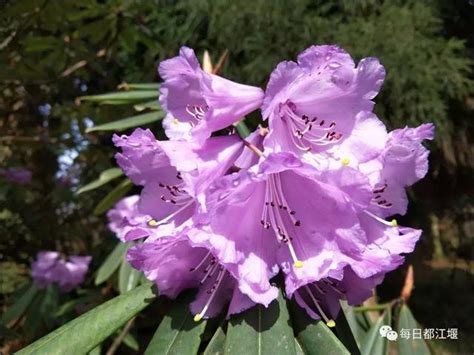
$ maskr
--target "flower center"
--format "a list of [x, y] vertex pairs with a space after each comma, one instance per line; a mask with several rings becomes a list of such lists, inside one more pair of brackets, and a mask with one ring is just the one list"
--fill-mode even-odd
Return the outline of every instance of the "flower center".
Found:
[[206, 312], [214, 299], [218, 289], [227, 273], [227, 270], [221, 265], [217, 263], [216, 258], [212, 256], [211, 252], [208, 252], [201, 261], [196, 267], [190, 269], [190, 272], [194, 272], [203, 274], [200, 285], [204, 285], [208, 279], [209, 280], [214, 279], [214, 282], [209, 282], [209, 288], [206, 293], [210, 296], [209, 297], [204, 306], [202, 310], [194, 316], [194, 321], [198, 322], [205, 317]]
[[[387, 182], [383, 184], [379, 184], [374, 187], [373, 191], [373, 197], [370, 203], [378, 207], [386, 209], [390, 208], [394, 205], [383, 195], [388, 186]], [[381, 223], [385, 225], [393, 227], [397, 227], [398, 224], [395, 218], [390, 221], [387, 221], [379, 217], [373, 213], [367, 210], [363, 211], [371, 217]]]
[[261, 218], [261, 224], [266, 229], [272, 228], [274, 231], [276, 236], [279, 241], [285, 243], [288, 247], [295, 267], [300, 269], [303, 265], [302, 261], [297, 258], [292, 242], [292, 237], [291, 237], [287, 227], [291, 227], [294, 231], [296, 226], [297, 227], [301, 226], [301, 221], [295, 217], [296, 212], [290, 209], [282, 191], [280, 174], [271, 174], [266, 184], [265, 191], [265, 200]]
[[190, 125], [193, 127], [203, 119], [209, 109], [209, 106], [205, 105], [189, 105], [189, 103], [186, 107], [186, 112], [194, 119], [188, 123], [192, 124]]
[[292, 101], [288, 101], [284, 104], [280, 105], [280, 117], [285, 120], [291, 130], [290, 137], [294, 145], [299, 149], [303, 151], [309, 151], [312, 149], [311, 145], [324, 146], [338, 142], [342, 137], [342, 133], [335, 131], [336, 123], [334, 122], [329, 122], [323, 119], [316, 117], [311, 118], [307, 115], [300, 115], [296, 113], [296, 106]]

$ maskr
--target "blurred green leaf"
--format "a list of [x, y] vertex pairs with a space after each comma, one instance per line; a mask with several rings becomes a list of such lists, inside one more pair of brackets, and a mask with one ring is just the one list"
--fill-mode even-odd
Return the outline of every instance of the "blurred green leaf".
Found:
[[327, 326], [324, 322], [314, 320], [308, 316], [304, 309], [298, 306], [295, 302], [290, 302], [291, 308], [292, 321], [296, 336], [297, 339], [303, 350], [304, 354], [310, 355], [331, 354], [350, 354], [341, 342]]
[[236, 315], [231, 318], [228, 325], [225, 346], [225, 354], [267, 354], [276, 353], [280, 355], [289, 354], [296, 354], [293, 330], [290, 325], [290, 318], [286, 303], [280, 291], [278, 298], [270, 304], [268, 308], [258, 305], [242, 313]]
[[88, 355], [101, 355], [102, 345], [100, 344], [97, 346], [88, 353]]
[[91, 127], [86, 130], [87, 133], [97, 131], [122, 131], [129, 128], [141, 126], [157, 121], [162, 119], [165, 115], [163, 111], [154, 111], [150, 112], [123, 119], [96, 126]]
[[345, 315], [345, 317], [350, 327], [352, 333], [356, 341], [359, 348], [363, 342], [371, 326], [371, 325], [364, 312], [355, 312], [353, 307], [349, 306], [346, 301], [341, 301], [341, 308]]
[[224, 332], [223, 325], [222, 323], [217, 329], [206, 348], [203, 354], [204, 355], [221, 355], [224, 353], [225, 339], [226, 336]]
[[161, 109], [161, 105], [159, 104], [158, 100], [155, 100], [151, 101], [134, 105], [134, 109], [138, 111], [142, 111], [146, 109], [159, 110]]
[[117, 186], [111, 191], [98, 203], [93, 212], [96, 216], [104, 213], [112, 207], [132, 188], [133, 184], [129, 179], [125, 179]]
[[151, 303], [156, 297], [151, 284], [147, 284], [134, 289], [126, 294], [118, 296], [82, 315], [66, 324], [21, 350], [17, 354], [21, 355], [30, 354], [83, 354], [90, 351], [112, 334], [131, 318]]
[[0, 324], [7, 325], [14, 321], [18, 320], [25, 312], [37, 294], [38, 290], [34, 284], [32, 283], [24, 292], [16, 302], [7, 308], [6, 312], [1, 316], [0, 320]]
[[123, 175], [122, 169], [118, 168], [111, 168], [104, 171], [100, 174], [98, 179], [93, 181], [82, 187], [77, 191], [77, 194], [80, 194], [89, 191], [93, 190], [109, 182], [114, 179]]
[[87, 96], [83, 96], [79, 98], [82, 101], [88, 101], [100, 103], [105, 104], [117, 104], [136, 103], [136, 101], [144, 101], [153, 99], [157, 100], [159, 95], [157, 90], [134, 90], [132, 91], [123, 91], [104, 94], [98, 95]]
[[156, 90], [153, 92], [157, 93], [160, 86], [160, 84], [158, 83], [126, 83], [121, 85], [122, 86], [127, 90]]
[[242, 138], [245, 138], [251, 134], [250, 130], [244, 121], [243, 119], [242, 121], [238, 122], [235, 126], [237, 130], [237, 131]]
[[119, 274], [119, 278], [118, 285], [120, 293], [125, 293], [131, 290], [137, 286], [140, 279], [141, 273], [137, 270], [132, 267], [124, 257], [120, 266]]
[[400, 329], [407, 329], [411, 331], [412, 329], [421, 328], [420, 326], [413, 316], [409, 308], [403, 303], [399, 315], [397, 330], [399, 335], [397, 340], [399, 353], [401, 355], [429, 355], [430, 353], [429, 349], [424, 339], [406, 339], [400, 337]]
[[365, 355], [378, 354], [382, 355], [388, 353], [388, 348], [389, 346], [387, 337], [382, 337], [379, 332], [381, 326], [386, 325], [391, 325], [391, 309], [387, 308], [381, 316], [374, 323], [370, 329], [361, 347], [361, 354]]
[[190, 293], [181, 296], [173, 302], [169, 311], [160, 324], [152, 338], [145, 352], [146, 355], [165, 354], [196, 354], [198, 350], [201, 340], [201, 336], [204, 331], [206, 325], [206, 321], [194, 322], [193, 317], [189, 310]]
[[139, 350], [139, 346], [138, 342], [135, 338], [134, 336], [129, 333], [127, 333], [123, 339], [123, 342], [126, 346], [135, 351], [137, 351]]
[[125, 254], [127, 249], [127, 244], [120, 242], [119, 241], [112, 251], [107, 257], [103, 263], [99, 268], [96, 275], [95, 280], [95, 285], [98, 285], [108, 280], [121, 264], [124, 259]]

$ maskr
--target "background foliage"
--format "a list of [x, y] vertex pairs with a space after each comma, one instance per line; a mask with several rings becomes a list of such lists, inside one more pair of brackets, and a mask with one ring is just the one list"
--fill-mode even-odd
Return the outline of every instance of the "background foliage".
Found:
[[[96, 270], [114, 247], [116, 241], [107, 230], [103, 211], [95, 207], [110, 192], [122, 183], [122, 179], [116, 179], [98, 189], [77, 196], [77, 190], [114, 165], [111, 132], [86, 132], [87, 128], [136, 114], [134, 105], [98, 105], [93, 102], [79, 101], [76, 97], [114, 91], [122, 82], [157, 82], [156, 62], [176, 54], [182, 44], [190, 45], [201, 55], [207, 48], [215, 60], [227, 49], [231, 55], [221, 74], [237, 81], [264, 86], [271, 70], [281, 60], [293, 58], [303, 49], [314, 43], [336, 43], [344, 47], [358, 60], [366, 56], [378, 56], [389, 74], [377, 102], [377, 113], [392, 128], [432, 121], [437, 124], [437, 137], [431, 148], [433, 152], [430, 175], [411, 192], [413, 203], [404, 222], [426, 230], [423, 238], [410, 262], [415, 265], [416, 288], [411, 301], [415, 316], [428, 326], [458, 327], [473, 340], [472, 302], [467, 302], [473, 291], [474, 211], [471, 179], [474, 165], [472, 132], [473, 110], [474, 7], [464, 0], [385, 0], [333, 1], [311, 0], [193, 1], [151, 0], [24, 0], [0, 2], [0, 167], [26, 167], [33, 172], [33, 182], [23, 187], [4, 180], [0, 182], [0, 255], [2, 308], [14, 298], [12, 292], [24, 283], [28, 275], [27, 266], [39, 249], [56, 249], [68, 254], [93, 254], [92, 270]], [[389, 276], [379, 291], [381, 299], [392, 299], [399, 293], [404, 270]], [[97, 304], [116, 294], [113, 283], [108, 281], [100, 285], [99, 295], [86, 291], [73, 297], [89, 297]], [[72, 307], [72, 312], [63, 319], [39, 326], [16, 341], [27, 343], [78, 312]], [[148, 124], [161, 137], [160, 122]], [[138, 324], [145, 329], [151, 325], [145, 322]], [[94, 284], [92, 275], [87, 285]]]

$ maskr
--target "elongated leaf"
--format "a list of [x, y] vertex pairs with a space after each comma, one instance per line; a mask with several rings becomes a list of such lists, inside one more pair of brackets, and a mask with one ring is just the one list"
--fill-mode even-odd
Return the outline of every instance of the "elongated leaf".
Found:
[[145, 352], [146, 355], [165, 354], [196, 354], [201, 340], [200, 338], [206, 326], [206, 321], [194, 322], [193, 317], [189, 310], [189, 303], [192, 299], [188, 293], [179, 297], [172, 305], [170, 310], [161, 322], [154, 335]]
[[98, 204], [94, 210], [94, 214], [97, 215], [103, 214], [113, 206], [130, 190], [133, 185], [129, 179], [125, 179], [117, 186], [104, 197]]
[[156, 297], [151, 284], [147, 284], [134, 289], [128, 293], [117, 297], [99, 306], [66, 324], [49, 334], [16, 353], [21, 355], [30, 354], [83, 354], [92, 350], [113, 333], [132, 317], [149, 305], [152, 300]]
[[82, 101], [86, 101], [97, 102], [101, 103], [106, 102], [112, 104], [115, 102], [118, 103], [126, 103], [140, 101], [144, 101], [158, 98], [158, 90], [132, 90], [130, 91], [122, 91], [109, 93], [98, 95], [85, 96], [78, 98]]
[[125, 83], [120, 86], [128, 90], [155, 90], [157, 91], [159, 89], [160, 85], [159, 83]]
[[304, 354], [310, 355], [349, 354], [349, 352], [340, 341], [326, 325], [324, 322], [311, 319], [303, 309], [293, 302], [291, 304], [291, 314], [295, 332], [297, 339], [303, 350]]
[[89, 355], [101, 355], [102, 347], [100, 343], [98, 346], [91, 350], [88, 354]]
[[139, 350], [139, 346], [138, 342], [135, 338], [134, 336], [133, 336], [129, 333], [127, 333], [123, 340], [123, 342], [126, 346], [135, 351], [137, 351]]
[[134, 109], [138, 111], [142, 111], [146, 109], [159, 110], [161, 109], [161, 107], [158, 101], [159, 100], [155, 100], [151, 101], [134, 105]]
[[251, 132], [250, 131], [243, 119], [242, 121], [238, 122], [235, 127], [236, 127], [237, 131], [241, 137], [245, 138], [250, 135]]
[[391, 324], [391, 310], [388, 308], [378, 319], [372, 326], [369, 331], [361, 347], [361, 354], [365, 355], [378, 354], [382, 355], [388, 353], [388, 338], [381, 336], [379, 331], [382, 326]]
[[296, 354], [294, 334], [290, 325], [289, 314], [286, 303], [280, 291], [278, 299], [273, 301], [268, 308], [258, 305], [242, 313], [232, 317], [228, 325], [225, 346], [225, 354], [269, 354], [273, 353], [281, 355], [290, 354]]
[[347, 318], [346, 320], [345, 312], [342, 307], [336, 320], [336, 332], [339, 339], [350, 352], [352, 355], [356, 355], [361, 354], [349, 324]]
[[119, 120], [91, 127], [86, 130], [86, 134], [87, 133], [95, 131], [122, 131], [129, 128], [134, 127], [142, 126], [162, 119], [165, 115], [163, 111], [153, 111]]
[[296, 355], [303, 355], [305, 354], [301, 345], [297, 339], [295, 339], [295, 345]]
[[114, 179], [123, 175], [123, 173], [121, 169], [117, 168], [112, 168], [104, 171], [100, 174], [98, 179], [95, 180], [80, 188], [77, 192], [77, 194], [80, 194], [88, 191], [93, 190], [109, 182]]
[[98, 270], [95, 279], [95, 285], [98, 285], [105, 281], [109, 279], [109, 278], [117, 269], [120, 265], [124, 258], [125, 253], [127, 249], [127, 245], [119, 241], [116, 246], [108, 256]]
[[225, 339], [226, 336], [223, 327], [223, 325], [222, 325], [218, 327], [218, 328], [211, 339], [204, 352], [203, 355], [221, 355], [224, 353]]
[[413, 329], [421, 328], [418, 323], [414, 318], [411, 312], [408, 307], [404, 304], [402, 306], [400, 311], [397, 329], [398, 329], [398, 340], [397, 340], [399, 352], [400, 355], [429, 355], [430, 353], [429, 349], [424, 339], [414, 339], [411, 336], [410, 339], [400, 338], [400, 330], [404, 329], [408, 329], [411, 333]]
[[18, 320], [25, 312], [32, 301], [37, 294], [38, 290], [34, 284], [31, 284], [24, 292], [15, 303], [11, 305], [1, 317], [0, 320], [0, 324], [7, 325], [14, 321]]
[[141, 276], [140, 272], [130, 266], [130, 264], [125, 260], [123, 260], [120, 266], [119, 275], [119, 280], [118, 284], [120, 293], [125, 293], [131, 290], [137, 286]]
[[354, 309], [348, 305], [346, 301], [341, 301], [341, 308], [345, 315], [345, 317], [350, 327], [352, 333], [356, 341], [359, 348], [362, 344], [371, 326], [369, 322], [365, 313], [363, 312], [354, 312]]

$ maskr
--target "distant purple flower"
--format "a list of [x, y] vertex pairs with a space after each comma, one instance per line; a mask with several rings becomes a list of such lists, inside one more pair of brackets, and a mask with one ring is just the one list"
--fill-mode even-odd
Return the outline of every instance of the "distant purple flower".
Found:
[[9, 181], [15, 183], [19, 185], [25, 185], [31, 182], [32, 176], [32, 172], [29, 170], [25, 168], [21, 167], [17, 167], [13, 168], [0, 168], [0, 175], [2, 175]]
[[227, 304], [229, 304], [227, 315], [231, 315], [252, 307], [255, 303], [246, 295], [241, 292], [238, 287], [238, 281], [225, 266], [218, 261], [209, 250], [201, 247], [194, 247], [184, 233], [178, 236], [162, 238], [154, 241], [149, 241], [133, 247], [128, 251], [127, 258], [133, 267], [144, 272], [146, 277], [157, 284], [160, 294], [172, 298], [177, 297], [179, 293], [186, 289], [198, 288], [198, 292], [190, 307], [196, 321], [218, 315]]
[[70, 256], [68, 260], [61, 259], [59, 252], [47, 251], [37, 253], [37, 258], [32, 264], [32, 276], [36, 284], [40, 288], [44, 288], [52, 284], [57, 284], [63, 292], [67, 292], [71, 291], [83, 282], [92, 258], [89, 256]]
[[227, 127], [241, 119], [247, 114], [259, 108], [263, 99], [263, 92], [260, 88], [239, 84], [215, 75], [206, 73], [202, 70], [193, 50], [186, 47], [182, 47], [178, 56], [161, 62], [159, 66], [159, 74], [165, 80], [160, 89], [160, 103], [168, 114], [164, 122], [165, 130], [170, 139], [194, 139], [201, 143], [214, 132]]
[[374, 104], [372, 100], [377, 94], [385, 78], [385, 70], [376, 58], [364, 58], [357, 67], [348, 53], [337, 46], [311, 46], [300, 54], [297, 62], [287, 61], [280, 63], [270, 77], [262, 107], [263, 117], [269, 120], [270, 133], [265, 140], [265, 146], [272, 151], [289, 151], [305, 156], [310, 160], [318, 153], [324, 153], [323, 157], [328, 156], [339, 159], [348, 158], [337, 154], [343, 153], [334, 146], [345, 144], [351, 154], [359, 161], [366, 161], [378, 155], [385, 141], [385, 127], [371, 112]]

